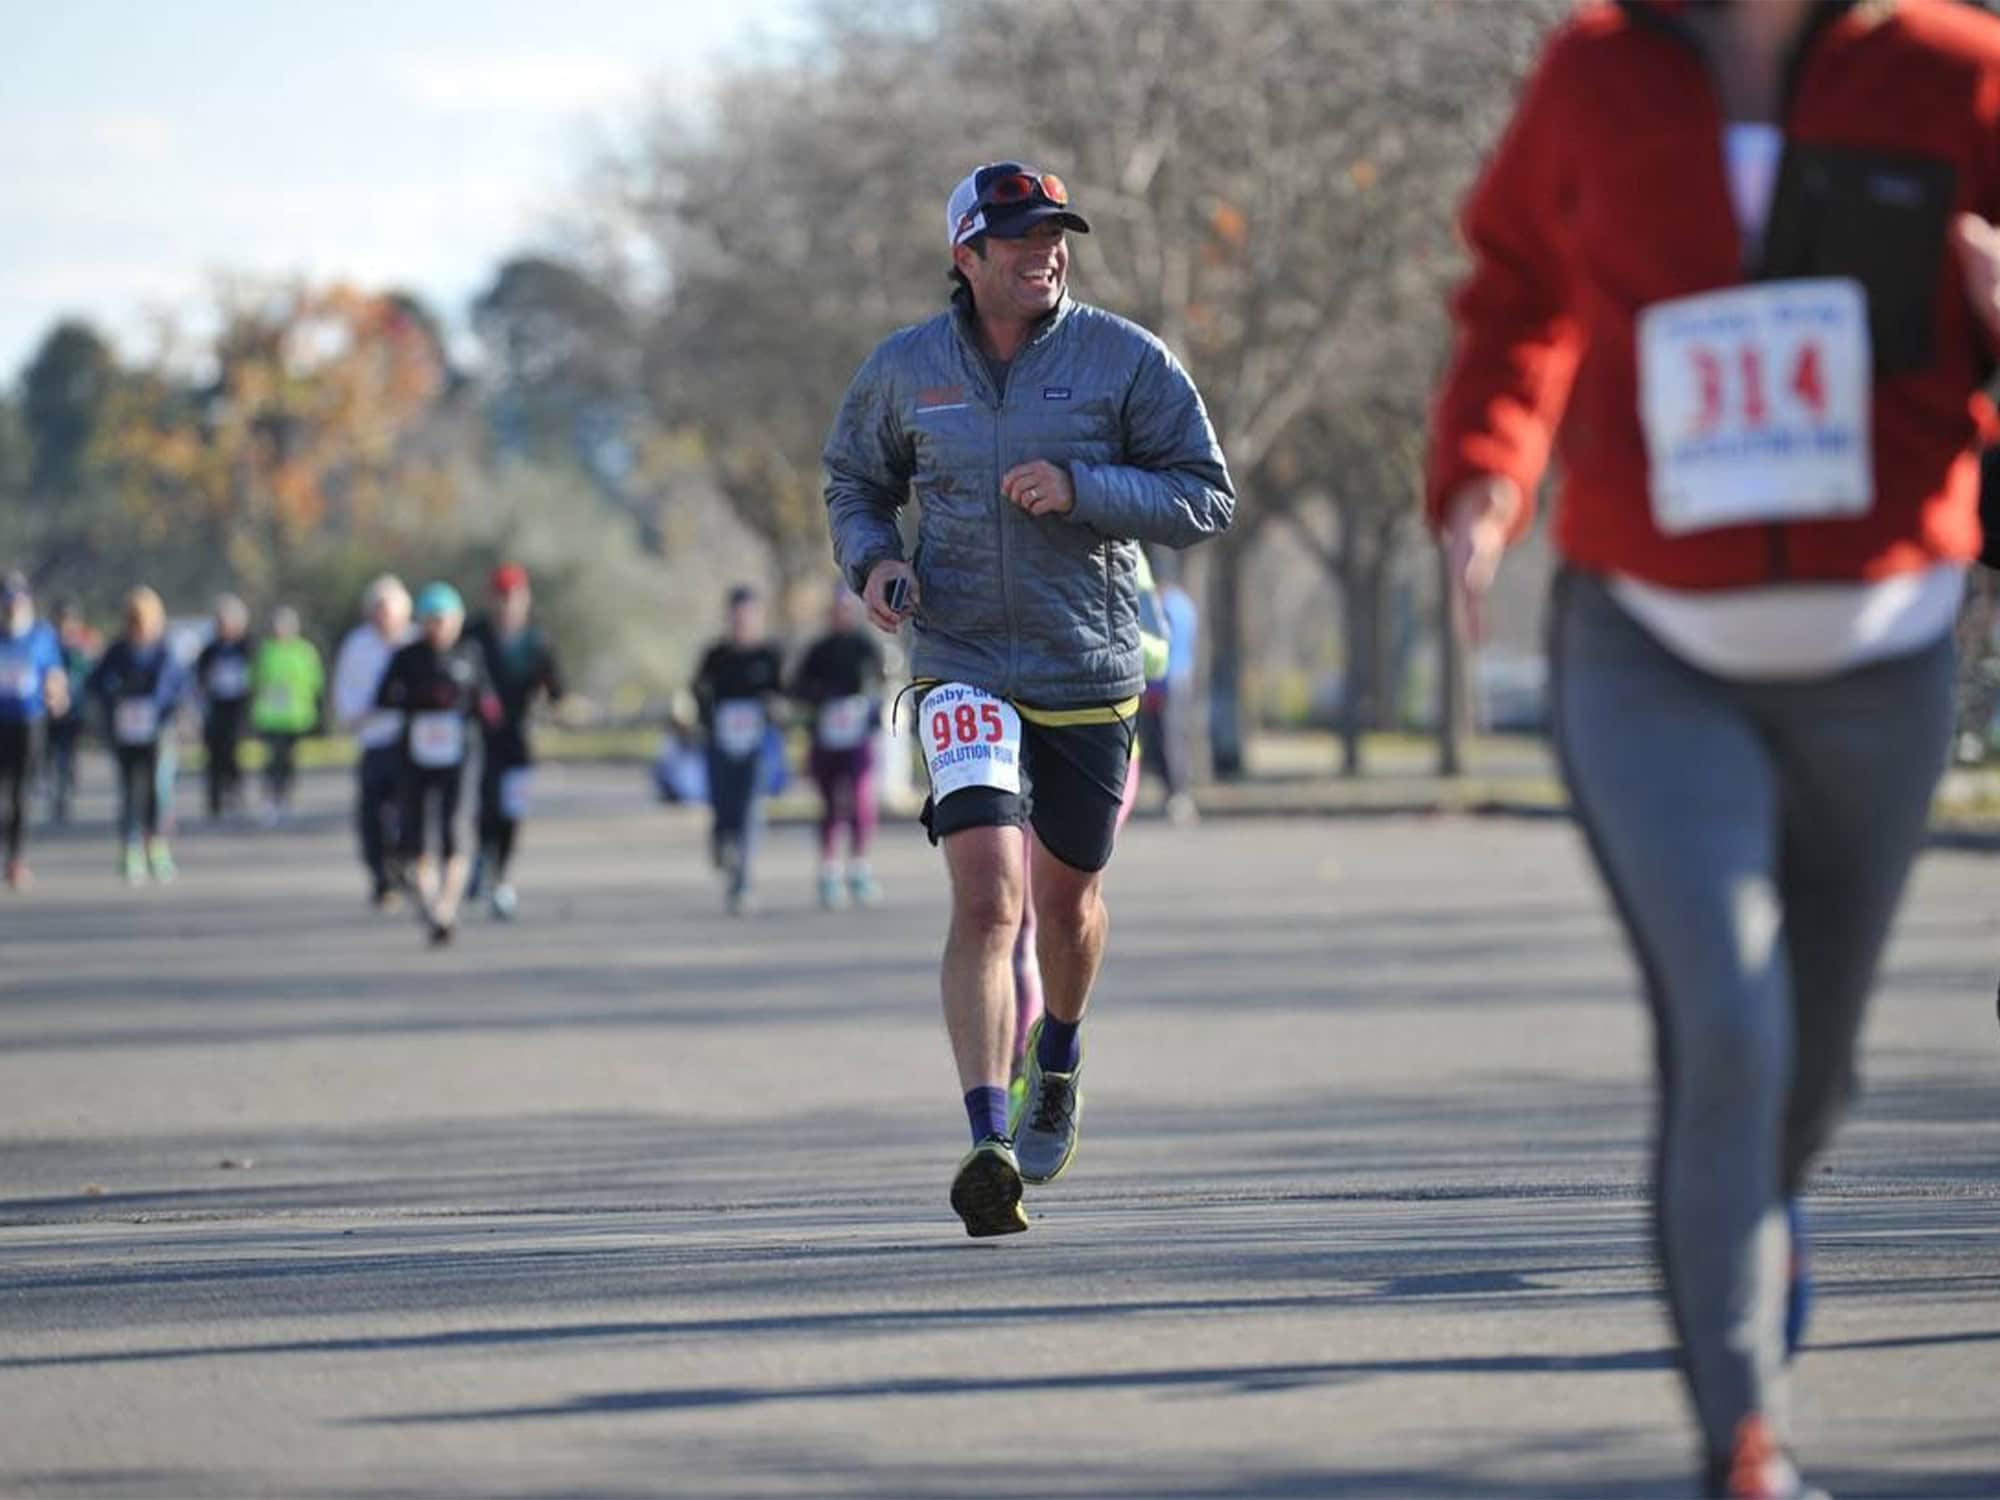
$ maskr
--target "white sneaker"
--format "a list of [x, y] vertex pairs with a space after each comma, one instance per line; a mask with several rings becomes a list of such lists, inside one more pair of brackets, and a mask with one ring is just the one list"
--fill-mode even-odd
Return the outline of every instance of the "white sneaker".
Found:
[[515, 918], [518, 908], [518, 898], [515, 890], [510, 883], [503, 882], [495, 886], [490, 899], [490, 908], [493, 916], [499, 921], [511, 921]]

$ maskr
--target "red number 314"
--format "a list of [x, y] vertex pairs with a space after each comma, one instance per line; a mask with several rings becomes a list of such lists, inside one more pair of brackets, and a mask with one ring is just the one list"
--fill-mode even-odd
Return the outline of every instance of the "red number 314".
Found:
[[983, 740], [988, 743], [1000, 743], [1004, 737], [1004, 724], [997, 704], [987, 703], [976, 707], [970, 703], [961, 703], [953, 712], [941, 708], [932, 715], [931, 735], [936, 751], [941, 753], [951, 748], [954, 742], [967, 745]]
[[[1723, 352], [1706, 346], [1695, 348], [1691, 353], [1700, 399], [1696, 429], [1707, 433], [1722, 425], [1725, 416], [1728, 363]], [[1741, 414], [1744, 425], [1753, 430], [1763, 427], [1770, 417], [1764, 361], [1760, 349], [1747, 345], [1735, 350], [1741, 397]], [[1789, 391], [1815, 420], [1825, 418], [1827, 402], [1818, 343], [1808, 342], [1801, 347], [1787, 383]]]

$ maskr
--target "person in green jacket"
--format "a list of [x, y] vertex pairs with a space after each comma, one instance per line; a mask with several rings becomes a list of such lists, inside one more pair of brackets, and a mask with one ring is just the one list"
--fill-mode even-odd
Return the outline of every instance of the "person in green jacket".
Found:
[[271, 634], [259, 646], [252, 668], [252, 727], [266, 743], [267, 822], [275, 823], [288, 818], [295, 772], [296, 742], [318, 725], [324, 684], [323, 664], [318, 649], [300, 635], [300, 619], [294, 608], [282, 607], [273, 613]]

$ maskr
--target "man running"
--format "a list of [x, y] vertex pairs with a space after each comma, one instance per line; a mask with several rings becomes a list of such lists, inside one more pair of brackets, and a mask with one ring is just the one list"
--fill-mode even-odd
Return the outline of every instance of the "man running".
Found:
[[705, 652], [692, 686], [707, 739], [707, 780], [712, 813], [711, 854], [716, 867], [725, 875], [727, 909], [736, 916], [752, 910], [752, 870], [759, 830], [766, 743], [782, 684], [782, 667], [778, 651], [766, 638], [762, 601], [754, 589], [740, 585], [730, 592], [727, 603], [728, 636]]
[[506, 562], [491, 576], [492, 614], [468, 626], [467, 636], [482, 654], [485, 673], [500, 703], [500, 721], [483, 735], [478, 817], [479, 850], [467, 894], [475, 899], [489, 887], [492, 914], [501, 921], [513, 919], [519, 900], [508, 874], [528, 802], [533, 761], [529, 732], [530, 712], [538, 696], [557, 703], [563, 696], [563, 683], [550, 641], [530, 618], [532, 599], [528, 574], [520, 564]]
[[[446, 583], [428, 584], [414, 605], [420, 636], [397, 651], [385, 668], [377, 697], [378, 707], [396, 713], [401, 724], [397, 875], [416, 903], [433, 947], [451, 941], [466, 876], [466, 862], [458, 849], [457, 818], [468, 746], [468, 722], [476, 719], [490, 732], [499, 720], [499, 707], [484, 674], [479, 650], [463, 638], [464, 605], [457, 591]], [[429, 859], [433, 816], [436, 828], [437, 862]]]
[[1962, 575], [1979, 548], [1977, 444], [1994, 413], [1981, 394], [2000, 343], [2000, 232], [1975, 214], [2000, 210], [2000, 23], [1970, 7], [1919, 0], [1888, 6], [1761, 0], [1757, 4], [1589, 6], [1556, 31], [1463, 214], [1473, 270], [1456, 300], [1457, 351], [1435, 409], [1427, 501], [1473, 628], [1506, 544], [1526, 534], [1551, 450], [1560, 450], [1559, 576], [1551, 619], [1554, 735], [1572, 802], [1640, 966], [1655, 1025], [1660, 1111], [1655, 1205], [1658, 1249], [1710, 1494], [1772, 1500], [1811, 1493], [1787, 1455], [1786, 1370], [1804, 1329], [1800, 1196], [1853, 1091], [1856, 1043], [1880, 959], [1945, 761]]
[[361, 752], [357, 767], [356, 823], [363, 862], [371, 881], [371, 900], [378, 909], [387, 909], [395, 901], [396, 887], [389, 865], [389, 844], [400, 780], [402, 721], [396, 712], [378, 706], [381, 679], [392, 655], [409, 641], [411, 604], [407, 589], [395, 575], [383, 575], [370, 584], [363, 597], [364, 622], [348, 633], [337, 654], [332, 692], [334, 718], [340, 729], [355, 736]]
[[[858, 596], [838, 585], [829, 613], [827, 632], [810, 647], [794, 674], [790, 694], [812, 714], [811, 772], [821, 797], [819, 903], [825, 909], [837, 908], [845, 896], [862, 908], [879, 904], [882, 895], [867, 860], [877, 818], [875, 787], [875, 739], [881, 724], [881, 694], [885, 670], [881, 648], [862, 631], [864, 616]], [[844, 888], [837, 847], [843, 828], [849, 841]]]
[[213, 821], [240, 807], [242, 780], [240, 750], [251, 698], [252, 644], [248, 637], [249, 611], [240, 598], [227, 593], [217, 598], [214, 614], [214, 635], [197, 656], [194, 675], [202, 699], [208, 817]]
[[[1101, 886], [1127, 781], [1138, 696], [1143, 685], [1136, 579], [1138, 541], [1183, 548], [1227, 529], [1235, 503], [1223, 457], [1196, 389], [1169, 351], [1145, 330], [1067, 296], [1068, 231], [1089, 232], [1060, 180], [1012, 161], [975, 169], [951, 192], [945, 221], [956, 291], [948, 311], [888, 338], [852, 382], [826, 445], [827, 501], [836, 557], [879, 629], [913, 620], [918, 720], [932, 790], [923, 821], [943, 850], [953, 898], [940, 987], [973, 1145], [952, 1183], [951, 1203], [973, 1237], [1025, 1231], [1022, 1183], [1053, 1181], [1075, 1152], [1082, 1056], [1079, 1032], [1108, 931]], [[1010, 954], [1022, 914], [1024, 858], [1030, 860], [1046, 1011], [1029, 1054], [1024, 1110], [1009, 1119], [1008, 1088], [1014, 1001]], [[906, 561], [896, 517], [914, 487], [920, 503], [918, 569]]]
[[273, 613], [270, 636], [261, 643], [253, 660], [251, 725], [265, 745], [266, 822], [274, 826], [290, 816], [297, 742], [318, 725], [324, 688], [323, 664], [317, 648], [302, 636], [298, 611], [282, 606]]
[[58, 637], [50, 625], [37, 619], [26, 576], [13, 572], [0, 581], [0, 814], [6, 821], [5, 881], [10, 889], [21, 890], [29, 883], [24, 855], [28, 790], [41, 757], [48, 718], [68, 711], [70, 687]]
[[189, 689], [188, 675], [165, 640], [166, 616], [159, 594], [147, 587], [138, 587], [126, 597], [123, 635], [106, 650], [86, 683], [86, 694], [103, 706], [107, 743], [111, 745], [117, 769], [122, 873], [128, 885], [141, 885], [149, 874], [161, 884], [173, 880], [178, 872], [163, 830], [167, 797], [161, 773], [163, 746], [173, 734], [174, 721]]

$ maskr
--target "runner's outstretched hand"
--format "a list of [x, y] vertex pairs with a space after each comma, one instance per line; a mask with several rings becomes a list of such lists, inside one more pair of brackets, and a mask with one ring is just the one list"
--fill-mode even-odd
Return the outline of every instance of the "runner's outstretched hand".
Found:
[[1484, 475], [1463, 484], [1449, 501], [1441, 541], [1446, 553], [1449, 577], [1469, 639], [1476, 644], [1486, 639], [1485, 600], [1496, 574], [1522, 500], [1517, 486], [1510, 479]]

